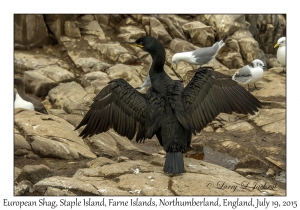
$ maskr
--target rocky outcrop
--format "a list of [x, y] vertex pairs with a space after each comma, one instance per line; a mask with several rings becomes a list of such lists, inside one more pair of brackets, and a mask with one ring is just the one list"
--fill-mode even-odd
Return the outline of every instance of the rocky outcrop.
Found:
[[[89, 158], [94, 158], [97, 156], [91, 152], [88, 146], [84, 143], [82, 139], [78, 137], [78, 132], [74, 132], [74, 126], [70, 124], [61, 118], [51, 115], [42, 115], [37, 112], [20, 109], [15, 109], [15, 126], [30, 145], [34, 153], [41, 157], [53, 157], [65, 159], [78, 159], [82, 157]], [[28, 147], [25, 143], [23, 147]]]
[[[286, 195], [285, 187], [286, 177], [286, 78], [276, 58], [276, 51], [273, 47], [278, 38], [286, 34], [286, 17], [282, 15], [242, 15], [216, 15], [212, 14], [168, 15], [115, 14], [63, 15], [47, 14], [49, 15], [15, 15], [15, 30], [14, 73], [23, 77], [26, 85], [26, 91], [41, 99], [50, 115], [43, 115], [37, 112], [21, 109], [15, 109], [14, 120], [14, 195], [67, 196], [117, 195], [126, 196], [207, 195], [229, 195], [238, 196], [269, 195], [282, 196]], [[141, 85], [148, 73], [152, 60], [150, 56], [141, 49], [119, 44], [123, 41], [133, 41], [143, 35], [150, 35], [157, 38], [164, 44], [166, 51], [166, 61], [165, 70], [172, 79], [178, 79], [170, 67], [172, 57], [174, 53], [210, 46], [228, 35], [225, 45], [214, 59], [205, 65], [230, 76], [240, 68], [254, 59], [262, 59], [267, 65], [268, 69], [256, 84], [259, 89], [250, 88], [251, 93], [262, 102], [262, 108], [254, 115], [226, 114], [222, 113], [200, 132], [193, 136], [191, 147], [184, 156], [186, 174], [171, 176], [162, 172], [165, 153], [155, 137], [140, 144], [119, 135], [113, 130], [83, 139], [78, 136], [82, 129], [74, 130], [92, 103], [95, 96], [110, 81], [117, 78], [122, 78], [135, 88]], [[200, 66], [179, 62], [177, 72], [185, 79], [184, 84], [193, 76], [192, 69], [196, 69]]]
[[[42, 195], [49, 194], [50, 189], [53, 193], [65, 188], [64, 194], [75, 195], [111, 195], [132, 196], [143, 195], [147, 196], [178, 195], [232, 195], [244, 195], [253, 196], [269, 194], [270, 195], [284, 195], [285, 191], [270, 182], [263, 182], [257, 183], [227, 169], [202, 161], [198, 161], [185, 157], [186, 171], [183, 175], [175, 176], [169, 176], [161, 172], [161, 167], [156, 166], [143, 161], [137, 161], [129, 160], [124, 162], [118, 163], [114, 161], [98, 158], [99, 165], [91, 164], [89, 168], [81, 169], [77, 170], [73, 177], [61, 177], [55, 176], [44, 179], [33, 185], [33, 193], [40, 192]], [[262, 189], [261, 185], [268, 186], [268, 189]], [[226, 176], [226, 181], [221, 180]]]

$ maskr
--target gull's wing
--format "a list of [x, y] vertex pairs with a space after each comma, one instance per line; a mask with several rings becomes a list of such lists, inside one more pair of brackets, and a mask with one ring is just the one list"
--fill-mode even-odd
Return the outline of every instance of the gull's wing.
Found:
[[224, 45], [224, 41], [222, 39], [221, 41], [214, 43], [214, 45], [210, 47], [205, 47], [197, 49], [192, 52], [193, 57], [195, 57], [196, 61], [199, 65], [202, 65], [208, 63], [211, 59], [215, 58], [214, 57], [218, 52], [223, 45]]
[[251, 75], [250, 67], [251, 68], [249, 65], [245, 65], [245, 66], [238, 70], [238, 74], [241, 76], [247, 76]]

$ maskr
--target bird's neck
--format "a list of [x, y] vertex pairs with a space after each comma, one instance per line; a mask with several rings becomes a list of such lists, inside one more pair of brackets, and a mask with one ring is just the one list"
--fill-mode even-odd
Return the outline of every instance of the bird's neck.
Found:
[[29, 97], [25, 94], [25, 85], [23, 84], [19, 86], [17, 86], [17, 92], [20, 97], [25, 100]]
[[164, 49], [160, 49], [162, 50], [159, 50], [153, 54], [151, 54], [152, 59], [152, 63], [149, 74], [150, 74], [150, 78], [152, 74], [161, 73], [159, 72], [164, 72], [164, 68], [165, 58], [165, 53]]

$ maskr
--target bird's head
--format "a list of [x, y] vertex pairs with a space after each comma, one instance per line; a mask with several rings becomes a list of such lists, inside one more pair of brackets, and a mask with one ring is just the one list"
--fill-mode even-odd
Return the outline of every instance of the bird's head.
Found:
[[274, 48], [282, 46], [285, 46], [286, 38], [287, 37], [282, 37], [278, 39], [277, 44], [275, 44]]
[[264, 69], [266, 68], [266, 66], [263, 61], [260, 60], [260, 59], [256, 59], [252, 61], [250, 65], [249, 63], [249, 65], [254, 68], [256, 67], [260, 67]]
[[178, 55], [180, 54], [175, 53], [172, 57], [172, 63], [170, 67], [172, 70], [176, 70], [177, 68], [177, 66], [180, 61], [180, 57]]
[[164, 52], [164, 48], [163, 46], [156, 38], [149, 36], [145, 36], [138, 38], [136, 41], [132, 42], [122, 42], [121, 44], [132, 46], [135, 46], [140, 48], [147, 52], [148, 52], [152, 55], [156, 53], [159, 50], [163, 50]]

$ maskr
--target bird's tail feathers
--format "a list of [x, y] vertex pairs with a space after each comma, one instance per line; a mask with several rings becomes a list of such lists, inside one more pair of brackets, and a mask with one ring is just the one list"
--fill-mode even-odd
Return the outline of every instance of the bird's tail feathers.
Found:
[[185, 172], [184, 171], [184, 163], [183, 159], [182, 152], [167, 152], [166, 157], [165, 163], [164, 165], [164, 169], [163, 169], [165, 173], [173, 174], [177, 174]]
[[166, 158], [164, 166], [164, 172], [172, 174], [176, 174], [183, 173], [184, 171], [184, 165], [182, 153], [185, 152], [186, 148], [186, 147], [176, 142], [171, 142], [167, 147], [166, 152]]
[[225, 42], [228, 37], [228, 35], [226, 35], [221, 41], [220, 39], [219, 45], [219, 49], [225, 45]]

